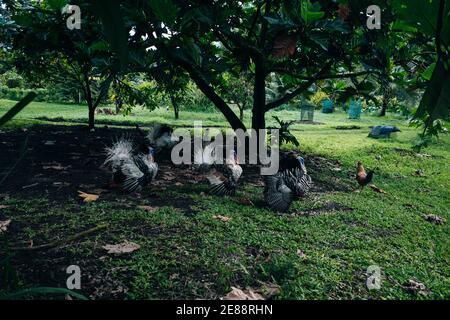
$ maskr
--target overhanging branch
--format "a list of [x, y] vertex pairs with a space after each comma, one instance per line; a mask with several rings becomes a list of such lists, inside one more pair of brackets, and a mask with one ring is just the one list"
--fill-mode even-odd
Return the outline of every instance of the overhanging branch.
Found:
[[321, 77], [323, 76], [325, 72], [328, 72], [332, 64], [332, 62], [327, 62], [323, 68], [313, 77], [306, 82], [301, 85], [296, 89], [280, 98], [266, 104], [265, 110], [266, 112], [270, 110], [278, 107], [294, 98], [306, 90], [316, 81]]

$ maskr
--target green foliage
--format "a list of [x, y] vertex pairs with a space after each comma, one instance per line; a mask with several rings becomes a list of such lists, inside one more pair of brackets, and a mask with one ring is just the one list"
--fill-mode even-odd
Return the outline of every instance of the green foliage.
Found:
[[329, 95], [323, 91], [318, 90], [310, 99], [310, 102], [314, 104], [317, 107], [321, 107], [321, 105], [322, 101], [329, 98]]
[[[286, 144], [291, 143], [297, 147], [301, 144], [299, 142], [297, 139], [290, 131], [289, 127], [296, 122], [295, 120], [291, 121], [286, 121], [280, 120], [280, 118], [276, 116], [272, 116], [272, 117], [276, 122], [278, 125], [278, 127], [269, 127], [268, 130], [273, 129], [278, 129], [279, 131], [279, 139], [280, 145], [282, 144]], [[267, 132], [270, 134], [270, 131]]]

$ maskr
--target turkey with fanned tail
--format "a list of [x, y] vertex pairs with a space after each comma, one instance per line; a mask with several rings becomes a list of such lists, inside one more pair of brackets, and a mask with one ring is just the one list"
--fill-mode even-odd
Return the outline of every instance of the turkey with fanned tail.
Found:
[[118, 185], [124, 192], [131, 192], [140, 191], [149, 184], [155, 177], [158, 171], [158, 166], [153, 157], [154, 149], [149, 146], [144, 153], [141, 148], [137, 153], [133, 148], [133, 142], [125, 138], [122, 138], [115, 142], [112, 147], [106, 149], [107, 157], [104, 164], [112, 173], [112, 185]]
[[312, 185], [311, 177], [307, 173], [305, 163], [303, 158], [292, 152], [288, 153], [280, 158], [280, 169], [277, 174], [270, 176], [264, 176], [265, 184], [264, 197], [270, 208], [275, 211], [282, 212], [287, 212], [290, 206], [295, 199], [305, 196]]
[[213, 195], [224, 196], [224, 195], [231, 196], [235, 194], [239, 179], [242, 174], [242, 168], [239, 164], [239, 160], [235, 150], [231, 150], [228, 157], [219, 162], [218, 156], [214, 147], [213, 144], [208, 144], [204, 150], [200, 150], [194, 154], [194, 159], [195, 167], [198, 172], [205, 175], [210, 184], [209, 193]]

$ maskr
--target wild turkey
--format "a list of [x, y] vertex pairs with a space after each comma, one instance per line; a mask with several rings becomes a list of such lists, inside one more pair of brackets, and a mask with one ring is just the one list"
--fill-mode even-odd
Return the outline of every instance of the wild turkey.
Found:
[[146, 137], [149, 143], [155, 150], [155, 152], [159, 152], [165, 149], [171, 149], [179, 140], [172, 136], [174, 130], [169, 126], [165, 124], [156, 124], [149, 132]]
[[142, 150], [136, 152], [133, 148], [133, 142], [126, 138], [122, 138], [115, 142], [112, 147], [106, 149], [107, 157], [104, 164], [112, 173], [112, 184], [120, 186], [123, 191], [128, 192], [141, 191], [143, 187], [146, 187], [155, 177], [158, 171], [158, 166], [154, 161], [153, 155], [154, 153], [154, 148], [149, 147], [146, 152], [142, 152]]
[[264, 176], [265, 184], [264, 197], [266, 201], [271, 209], [280, 212], [287, 212], [292, 202], [297, 198], [304, 197], [309, 190], [312, 184], [311, 178], [307, 173], [304, 159], [292, 152], [291, 152], [286, 155], [282, 155], [280, 162], [280, 169], [277, 174], [270, 176]]
[[206, 146], [204, 150], [201, 150], [195, 153], [194, 157], [196, 170], [202, 174], [206, 174], [206, 177], [210, 184], [209, 193], [213, 195], [224, 196], [224, 195], [231, 196], [235, 194], [239, 179], [242, 174], [242, 168], [239, 164], [239, 160], [235, 150], [231, 150], [228, 156], [224, 159], [223, 163], [219, 163], [216, 152], [212, 144]]

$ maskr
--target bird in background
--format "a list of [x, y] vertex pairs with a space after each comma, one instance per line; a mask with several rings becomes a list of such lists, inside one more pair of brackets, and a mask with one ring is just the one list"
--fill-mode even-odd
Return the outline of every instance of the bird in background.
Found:
[[377, 139], [382, 138], [390, 138], [390, 135], [393, 133], [400, 132], [402, 131], [398, 128], [394, 126], [386, 126], [382, 125], [384, 126], [377, 126], [373, 127], [370, 133], [369, 132], [369, 137]]
[[149, 132], [146, 136], [146, 138], [150, 145], [154, 148], [156, 153], [160, 152], [162, 150], [166, 149], [171, 149], [175, 144], [179, 142], [179, 139], [173, 135], [173, 128], [165, 124], [156, 124]]
[[152, 180], [154, 180], [158, 171], [158, 166], [154, 159], [154, 149], [148, 146], [146, 151], [142, 145], [139, 150], [133, 148], [133, 141], [126, 138], [121, 138], [110, 147], [105, 149], [107, 157], [103, 165], [112, 173], [110, 185], [111, 187], [118, 186], [125, 192], [130, 192], [140, 191], [145, 187], [149, 185]]
[[366, 171], [361, 161], [358, 161], [357, 164], [357, 170], [356, 179], [360, 187], [360, 191], [361, 190], [366, 186], [371, 183], [371, 182], [373, 178], [374, 172], [375, 171], [371, 170], [367, 172]]
[[293, 201], [300, 198], [304, 197], [312, 186], [312, 180], [307, 171], [304, 159], [294, 152], [290, 152], [281, 156], [280, 163], [280, 169], [277, 174], [264, 177], [265, 185], [264, 196], [265, 200], [271, 209], [278, 212], [287, 212]]
[[224, 195], [231, 196], [235, 194], [238, 184], [238, 182], [242, 174], [243, 170], [239, 163], [239, 159], [235, 150], [233, 148], [226, 157], [220, 161], [216, 152], [216, 145], [212, 144], [208, 144], [204, 149], [200, 149], [194, 153], [194, 167], [198, 173], [206, 175], [206, 177], [210, 184], [209, 193], [213, 195], [224, 196]]
[[173, 136], [173, 128], [165, 124], [155, 124], [147, 133], [136, 124], [136, 132], [134, 136], [133, 143], [134, 148], [142, 151], [149, 147], [153, 147], [155, 155], [163, 151], [170, 151], [173, 146], [180, 141], [177, 137]]

